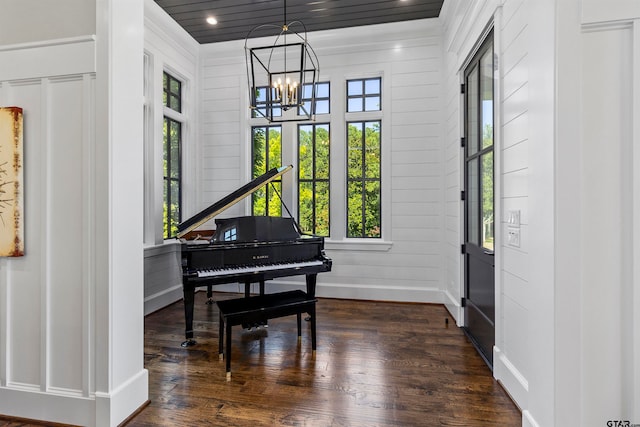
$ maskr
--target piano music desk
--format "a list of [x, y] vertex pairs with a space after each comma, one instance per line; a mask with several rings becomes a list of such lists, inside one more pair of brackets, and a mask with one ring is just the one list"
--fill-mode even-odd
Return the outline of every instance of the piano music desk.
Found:
[[[219, 310], [219, 354], [221, 359], [226, 357], [226, 380], [231, 381], [231, 358], [232, 326], [261, 323], [271, 319], [293, 315], [297, 315], [297, 323], [298, 339], [301, 339], [301, 313], [307, 313], [310, 317], [312, 348], [314, 355], [316, 348], [316, 329], [315, 306], [317, 300], [301, 290], [292, 291], [218, 301], [217, 305]], [[224, 346], [224, 336], [226, 332], [226, 350]]]

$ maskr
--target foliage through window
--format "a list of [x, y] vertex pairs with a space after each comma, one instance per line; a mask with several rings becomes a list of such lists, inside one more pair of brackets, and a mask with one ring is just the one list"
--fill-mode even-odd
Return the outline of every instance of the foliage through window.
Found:
[[330, 124], [307, 124], [298, 126], [298, 206], [299, 224], [304, 232], [322, 236], [329, 236], [330, 229], [329, 224], [330, 189], [329, 181], [330, 173], [329, 163], [330, 141]]
[[381, 238], [381, 121], [347, 122], [347, 237], [354, 238]]
[[[252, 178], [255, 178], [274, 168], [282, 167], [281, 142], [282, 128], [279, 126], [257, 126], [252, 128]], [[279, 179], [273, 181], [268, 185], [254, 192], [252, 196], [252, 215], [259, 216], [281, 216], [282, 212], [282, 204], [279, 196], [276, 191], [281, 194], [282, 188], [282, 181]]]
[[[182, 125], [180, 121], [165, 114], [163, 126], [163, 192], [164, 196], [163, 211], [163, 235], [165, 239], [173, 237], [177, 234], [177, 226], [181, 220], [181, 157]], [[182, 111], [182, 84], [178, 79], [165, 72], [163, 76], [163, 106], [178, 113]]]
[[377, 111], [381, 111], [381, 78], [371, 78], [367, 79], [347, 80], [347, 112], [354, 112]]

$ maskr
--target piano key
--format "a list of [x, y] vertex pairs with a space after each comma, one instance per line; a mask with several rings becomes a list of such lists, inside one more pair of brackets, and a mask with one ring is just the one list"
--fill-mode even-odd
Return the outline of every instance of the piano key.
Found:
[[323, 264], [323, 260], [312, 260], [312, 261], [289, 263], [259, 265], [255, 265], [243, 267], [202, 270], [197, 271], [197, 278], [223, 276], [232, 274], [255, 273], [267, 271], [296, 268], [303, 268], [313, 266], [318, 266]]

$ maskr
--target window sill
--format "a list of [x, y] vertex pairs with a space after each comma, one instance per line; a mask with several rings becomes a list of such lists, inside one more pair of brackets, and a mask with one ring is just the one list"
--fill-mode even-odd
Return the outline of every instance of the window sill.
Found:
[[393, 245], [393, 242], [374, 239], [363, 239], [335, 240], [325, 239], [325, 249], [330, 250], [368, 251], [375, 251], [382, 252], [389, 251]]

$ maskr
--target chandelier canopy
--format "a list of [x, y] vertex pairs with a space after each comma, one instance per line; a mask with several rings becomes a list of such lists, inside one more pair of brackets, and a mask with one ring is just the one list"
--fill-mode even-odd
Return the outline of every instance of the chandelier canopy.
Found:
[[[272, 122], [313, 120], [316, 90], [319, 75], [319, 65], [317, 57], [307, 40], [306, 28], [301, 21], [286, 22], [286, 0], [284, 0], [284, 25], [265, 24], [254, 27], [247, 35], [245, 41], [245, 52], [250, 105], [253, 117], [263, 117]], [[270, 28], [279, 31], [271, 45], [251, 46], [251, 35], [255, 32]]]

